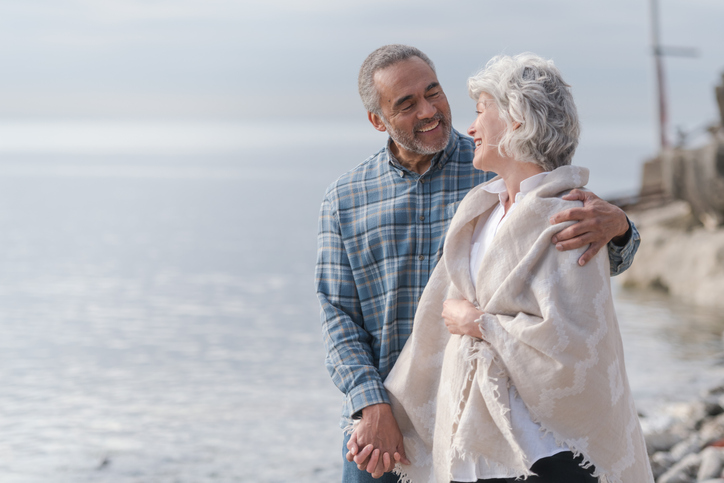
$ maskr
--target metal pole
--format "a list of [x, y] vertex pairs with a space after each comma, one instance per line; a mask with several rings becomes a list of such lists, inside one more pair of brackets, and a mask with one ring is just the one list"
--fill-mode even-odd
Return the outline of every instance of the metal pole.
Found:
[[659, 127], [660, 145], [662, 150], [668, 147], [667, 134], [666, 135], [667, 125], [667, 107], [665, 85], [663, 61], [663, 50], [660, 43], [659, 30], [658, 0], [650, 0], [651, 26], [651, 41], [655, 64], [657, 83], [658, 113], [659, 115]]

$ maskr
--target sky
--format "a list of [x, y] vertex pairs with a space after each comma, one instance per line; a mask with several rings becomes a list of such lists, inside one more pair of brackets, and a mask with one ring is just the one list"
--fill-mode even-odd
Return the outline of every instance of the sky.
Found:
[[[368, 0], [364, 2], [273, 0], [3, 0], [0, 7], [0, 153], [40, 150], [139, 150], [188, 149], [235, 150], [246, 142], [278, 140], [301, 144], [360, 142], [378, 145], [383, 139], [370, 128], [358, 97], [356, 79], [360, 64], [373, 49], [390, 42], [415, 45], [432, 57], [452, 108], [455, 128], [465, 130], [473, 118], [473, 102], [468, 98], [465, 80], [495, 55], [531, 51], [554, 60], [573, 89], [583, 126], [581, 149], [589, 153], [614, 146], [640, 156], [657, 148], [653, 62], [650, 55], [649, 0], [521, 0], [507, 1], [463, 0], [443, 3], [424, 0]], [[665, 59], [672, 135], [677, 126], [689, 131], [719, 119], [712, 91], [724, 72], [724, 2], [719, 0], [660, 0], [661, 37], [663, 45], [698, 48], [699, 57]], [[143, 136], [151, 124], [157, 127], [158, 136]], [[53, 128], [63, 122], [64, 133]]]

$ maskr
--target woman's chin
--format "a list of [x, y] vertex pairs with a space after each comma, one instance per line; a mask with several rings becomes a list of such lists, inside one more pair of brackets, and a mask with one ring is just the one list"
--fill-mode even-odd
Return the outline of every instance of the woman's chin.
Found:
[[473, 160], [473, 166], [477, 169], [483, 171], [492, 171], [491, 166], [480, 158], [475, 157]]
[[484, 166], [481, 159], [480, 158], [476, 156], [473, 160], [473, 166], [477, 169], [483, 171], [485, 171]]

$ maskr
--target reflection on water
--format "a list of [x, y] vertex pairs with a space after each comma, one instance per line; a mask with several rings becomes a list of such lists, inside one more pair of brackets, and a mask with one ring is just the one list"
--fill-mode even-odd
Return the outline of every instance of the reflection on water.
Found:
[[[270, 482], [314, 482], [339, 480], [341, 434], [337, 424], [342, 399], [324, 369], [316, 300], [312, 283], [318, 207], [334, 163], [301, 170], [298, 159], [289, 153], [266, 166], [257, 162], [253, 170], [224, 161], [195, 166], [205, 175], [178, 175], [168, 166], [132, 169], [97, 166], [88, 170], [59, 165], [50, 170], [39, 164], [0, 168], [0, 385], [0, 481], [13, 483]], [[721, 375], [721, 368], [711, 363], [718, 358], [724, 320], [718, 315], [674, 304], [654, 294], [617, 292], [617, 304], [632, 385], [639, 404], [650, 406], [660, 399], [687, 399]]]
[[724, 314], [714, 310], [686, 305], [671, 299], [659, 292], [635, 290], [621, 290], [614, 283], [617, 311], [623, 337], [630, 383], [640, 409], [647, 410], [667, 401], [686, 401], [694, 398], [704, 389], [719, 383], [724, 377], [724, 349], [721, 336], [724, 331]]

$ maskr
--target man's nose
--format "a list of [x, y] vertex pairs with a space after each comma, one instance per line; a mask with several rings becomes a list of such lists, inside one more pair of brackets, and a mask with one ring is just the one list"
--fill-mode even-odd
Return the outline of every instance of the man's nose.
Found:
[[437, 113], [437, 109], [432, 103], [425, 99], [421, 102], [420, 106], [420, 110], [418, 112], [418, 117], [422, 119], [426, 119], [431, 118]]

